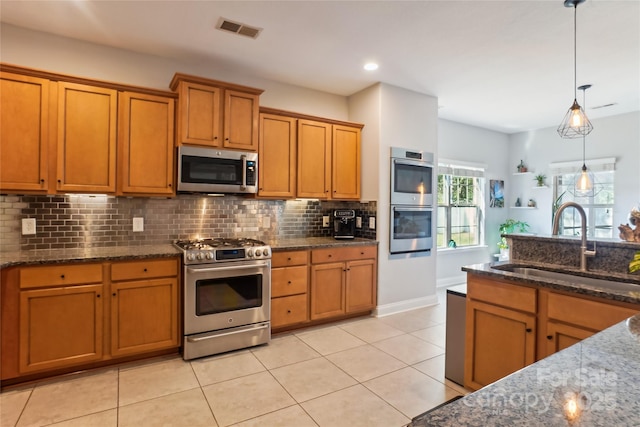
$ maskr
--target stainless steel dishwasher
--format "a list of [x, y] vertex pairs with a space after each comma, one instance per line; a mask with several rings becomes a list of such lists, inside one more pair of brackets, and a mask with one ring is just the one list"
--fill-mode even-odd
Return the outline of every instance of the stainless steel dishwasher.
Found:
[[465, 284], [447, 288], [446, 297], [446, 337], [445, 368], [445, 377], [450, 380], [458, 384], [463, 386], [464, 382], [465, 333], [467, 284]]

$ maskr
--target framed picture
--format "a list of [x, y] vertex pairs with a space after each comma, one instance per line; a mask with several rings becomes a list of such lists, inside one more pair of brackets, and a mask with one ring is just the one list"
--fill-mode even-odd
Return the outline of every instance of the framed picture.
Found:
[[490, 180], [490, 200], [489, 207], [493, 207], [502, 208], [504, 207], [504, 180]]

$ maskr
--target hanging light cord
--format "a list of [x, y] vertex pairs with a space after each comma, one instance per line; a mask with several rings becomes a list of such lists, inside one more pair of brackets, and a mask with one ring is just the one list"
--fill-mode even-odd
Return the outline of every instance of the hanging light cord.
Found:
[[[583, 163], [582, 170], [585, 171], [587, 170], [586, 165], [585, 155], [586, 139], [586, 135], [582, 135], [583, 143]], [[581, 86], [581, 87], [583, 91], [583, 105], [585, 112], [586, 110], [586, 90], [589, 88], [585, 86]]]
[[576, 2], [574, 6], [574, 99], [577, 99], [577, 88], [576, 90], [577, 82], [577, 10], [578, 2]]

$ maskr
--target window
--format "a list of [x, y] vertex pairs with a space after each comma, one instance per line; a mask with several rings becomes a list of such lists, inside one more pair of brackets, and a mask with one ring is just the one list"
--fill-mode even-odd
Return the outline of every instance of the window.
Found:
[[[594, 189], [588, 194], [582, 194], [575, 191], [575, 182], [583, 162], [555, 163], [551, 165], [552, 172], [554, 176], [554, 212], [563, 203], [571, 201], [578, 203], [584, 208], [587, 219], [587, 237], [594, 238], [609, 238], [613, 237], [614, 226], [613, 222], [614, 200], [615, 159], [600, 159], [587, 162], [587, 168], [593, 174], [594, 182]], [[560, 235], [579, 236], [581, 232], [581, 219], [577, 210], [570, 208], [563, 211], [560, 223]]]
[[479, 245], [483, 243], [484, 223], [483, 209], [484, 197], [484, 168], [439, 163], [438, 186], [437, 239], [437, 247], [442, 248], [453, 246], [461, 247]]

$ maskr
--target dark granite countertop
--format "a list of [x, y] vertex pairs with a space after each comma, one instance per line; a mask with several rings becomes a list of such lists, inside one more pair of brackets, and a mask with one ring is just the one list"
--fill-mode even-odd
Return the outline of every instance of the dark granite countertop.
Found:
[[133, 246], [99, 247], [68, 249], [34, 250], [14, 252], [0, 252], [0, 268], [5, 268], [17, 265], [27, 265], [48, 264], [78, 262], [97, 262], [109, 260], [138, 259], [147, 258], [170, 257], [176, 257], [181, 255], [181, 251], [171, 244], [164, 244], [162, 245], [143, 245]]
[[[168, 243], [159, 245], [147, 245], [66, 249], [35, 250], [12, 252], [0, 252], [0, 269], [18, 265], [31, 265], [76, 262], [97, 262], [109, 260], [137, 259], [163, 257], [175, 257], [181, 255], [181, 251], [172, 244]], [[295, 249], [307, 249], [362, 245], [378, 245], [377, 241], [363, 238], [347, 239], [335, 239], [331, 237], [308, 237], [302, 238], [274, 239], [265, 242], [271, 246], [273, 251], [279, 251]]]
[[[554, 354], [458, 400], [414, 418], [410, 427], [440, 426], [608, 426], [638, 426], [640, 410], [640, 328], [640, 315], [636, 315], [566, 349]], [[576, 402], [577, 411], [571, 412], [572, 402]]]
[[[576, 268], [557, 266], [533, 262], [520, 263], [500, 262], [470, 265], [462, 267], [463, 271], [507, 280], [524, 285], [534, 285], [539, 287], [564, 291], [618, 301], [632, 303], [640, 303], [640, 275], [590, 271], [583, 272]], [[510, 267], [528, 267], [569, 274], [573, 276], [570, 280], [561, 280], [521, 274], [499, 269]], [[603, 288], [596, 285], [581, 282], [581, 277], [593, 278], [611, 281], [617, 281], [632, 284], [631, 289], [613, 289]], [[637, 284], [637, 290], [632, 286]]]

